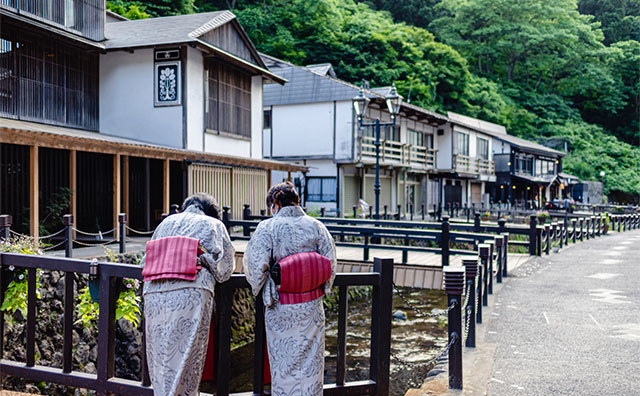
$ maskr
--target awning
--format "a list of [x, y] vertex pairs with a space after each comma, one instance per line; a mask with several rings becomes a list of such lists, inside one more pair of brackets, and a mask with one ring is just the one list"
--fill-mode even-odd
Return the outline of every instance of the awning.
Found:
[[291, 172], [308, 172], [308, 167], [278, 161], [214, 154], [162, 146], [96, 132], [10, 119], [0, 118], [0, 142], [4, 143], [101, 153], [110, 154], [117, 154], [147, 158], [200, 162], [234, 166], [248, 167]]
[[561, 172], [558, 174], [558, 178], [559, 178], [561, 182], [566, 182], [566, 185], [571, 185], [576, 184], [580, 182], [580, 180], [578, 177], [565, 173]]
[[519, 174], [515, 174], [511, 176], [515, 177], [513, 178], [524, 180], [524, 181], [536, 184], [545, 184], [547, 185], [552, 183], [555, 178], [556, 177], [546, 177], [548, 178], [538, 176]]

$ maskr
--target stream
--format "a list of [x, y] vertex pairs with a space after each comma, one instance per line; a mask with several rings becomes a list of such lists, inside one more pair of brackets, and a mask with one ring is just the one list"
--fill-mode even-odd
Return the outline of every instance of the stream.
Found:
[[[447, 343], [446, 316], [442, 318], [421, 318], [394, 292], [392, 312], [405, 314], [406, 320], [393, 318], [391, 350], [401, 360], [417, 366], [408, 366], [391, 358], [390, 395], [395, 396], [403, 396], [409, 388], [420, 388], [432, 366], [427, 365]], [[350, 299], [347, 320], [347, 339], [346, 382], [369, 379], [371, 307], [371, 294], [364, 294], [354, 301]], [[252, 390], [253, 342], [231, 351], [231, 378], [230, 387], [232, 392], [247, 392]], [[336, 375], [337, 333], [337, 309], [326, 311], [325, 383], [335, 383]], [[418, 309], [427, 313], [434, 309], [446, 309], [446, 295], [444, 291], [400, 288], [401, 293]]]

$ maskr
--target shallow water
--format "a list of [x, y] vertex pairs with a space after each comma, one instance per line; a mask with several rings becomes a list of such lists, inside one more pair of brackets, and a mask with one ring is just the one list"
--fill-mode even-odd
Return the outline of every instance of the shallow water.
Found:
[[[406, 315], [406, 320], [393, 320], [391, 350], [400, 360], [419, 365], [415, 367], [408, 366], [391, 358], [391, 396], [403, 396], [409, 388], [418, 387], [423, 383], [431, 366], [424, 366], [446, 345], [447, 339], [446, 321], [433, 318], [421, 318], [403, 302], [398, 295], [394, 293], [393, 312], [400, 310]], [[369, 378], [371, 309], [371, 297], [367, 296], [350, 302], [347, 318], [347, 340], [346, 381], [365, 380]], [[253, 342], [231, 352], [231, 392], [251, 392], [253, 373]], [[327, 310], [326, 318], [325, 383], [335, 383], [336, 375], [337, 331], [337, 311]], [[401, 292], [415, 306], [422, 311], [429, 312], [433, 309], [446, 309], [446, 296], [443, 291], [401, 288]]]

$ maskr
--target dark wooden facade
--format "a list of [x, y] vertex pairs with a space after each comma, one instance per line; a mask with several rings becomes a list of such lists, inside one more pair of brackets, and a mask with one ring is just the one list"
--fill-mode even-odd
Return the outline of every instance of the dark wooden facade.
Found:
[[252, 44], [244, 40], [247, 40], [239, 34], [238, 29], [242, 29], [235, 20], [230, 23], [223, 25], [200, 36], [201, 39], [221, 49], [226, 51], [254, 64], [261, 65], [262, 63], [259, 56], [251, 50]]
[[23, 24], [14, 22], [9, 18], [0, 16], [0, 116], [4, 117], [93, 130], [98, 130], [98, 53], [74, 45], [68, 40], [58, 39], [42, 30], [30, 28]]
[[65, 0], [0, 0], [0, 7], [9, 11], [12, 11], [28, 18], [43, 22], [62, 30], [96, 41], [104, 40], [105, 4], [104, 0], [75, 0], [71, 1]]

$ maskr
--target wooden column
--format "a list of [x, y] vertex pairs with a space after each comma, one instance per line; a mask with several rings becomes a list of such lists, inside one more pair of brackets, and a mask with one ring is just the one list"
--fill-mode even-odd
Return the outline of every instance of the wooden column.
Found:
[[113, 226], [115, 229], [114, 234], [114, 238], [117, 239], [119, 238], [118, 215], [121, 211], [121, 185], [122, 187], [121, 178], [121, 154], [114, 154], [113, 157]]
[[129, 215], [129, 190], [130, 192], [129, 185], [129, 156], [124, 155], [120, 158], [122, 158], [122, 200], [121, 205], [122, 209], [122, 213]]
[[[70, 200], [70, 213], [74, 221], [77, 221], [78, 217], [77, 216], [77, 150], [69, 150], [69, 188], [71, 193]], [[75, 231], [73, 231], [73, 236], [75, 239]]]
[[170, 210], [170, 160], [166, 158], [163, 162], [163, 213], [168, 214]]
[[29, 195], [30, 199], [30, 233], [34, 238], [39, 236], [39, 146], [30, 146], [30, 191]]

